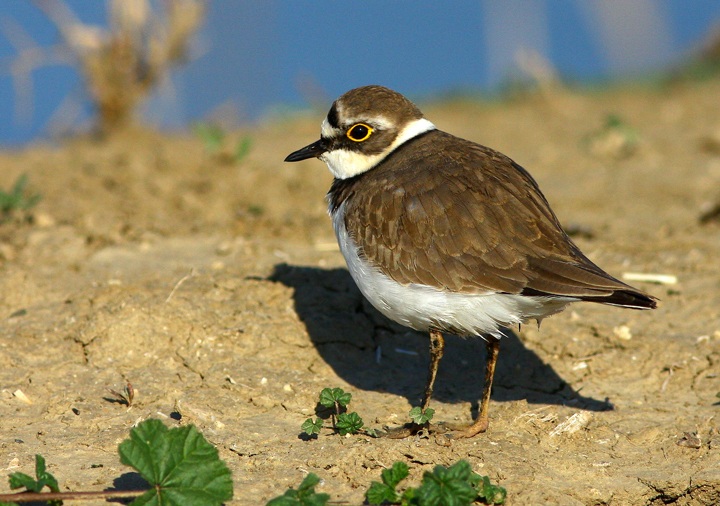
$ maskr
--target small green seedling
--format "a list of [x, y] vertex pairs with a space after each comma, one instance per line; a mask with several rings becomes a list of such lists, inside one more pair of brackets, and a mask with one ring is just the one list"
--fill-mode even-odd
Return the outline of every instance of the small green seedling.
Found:
[[331, 388], [326, 388], [321, 391], [319, 399], [319, 403], [324, 406], [330, 408], [334, 407], [336, 412], [339, 414], [341, 412], [341, 408], [346, 408], [352, 398], [352, 394], [344, 392], [341, 388], [329, 389]]
[[28, 210], [37, 204], [41, 197], [39, 194], [26, 195], [26, 188], [28, 180], [27, 174], [22, 174], [16, 181], [11, 190], [7, 192], [0, 190], [0, 213], [4, 217], [16, 210]]
[[252, 139], [248, 136], [243, 136], [237, 143], [234, 150], [233, 157], [233, 161], [237, 163], [247, 156], [249, 154], [252, 143]]
[[329, 500], [330, 496], [328, 494], [315, 492], [315, 486], [319, 484], [320, 478], [313, 473], [309, 473], [303, 480], [297, 490], [290, 488], [284, 494], [269, 501], [266, 506], [325, 506]]
[[[51, 492], [56, 493], [60, 492], [57, 479], [51, 474], [46, 471], [46, 463], [44, 458], [40, 454], [35, 454], [35, 479], [28, 475], [20, 472], [16, 472], [9, 475], [9, 482], [10, 488], [14, 490], [23, 487], [28, 491], [39, 493], [47, 486]], [[59, 506], [63, 502], [59, 500], [48, 501], [49, 506]]]
[[[36, 455], [36, 479], [19, 472], [9, 476], [11, 489], [25, 487], [25, 492], [10, 494], [0, 494], [0, 504], [12, 504], [22, 502], [48, 502], [54, 506], [61, 505], [63, 500], [84, 499], [135, 498], [131, 506], [158, 504], [170, 506], [182, 506], [190, 504], [214, 505], [219, 506], [233, 497], [232, 475], [226, 464], [219, 458], [217, 450], [191, 425], [169, 429], [159, 420], [150, 419], [143, 422], [130, 431], [130, 437], [118, 446], [121, 462], [135, 469], [149, 484], [151, 488], [144, 490], [113, 490], [70, 492], [60, 492], [57, 480], [45, 470], [45, 461], [40, 455]], [[50, 492], [40, 492], [46, 486], [50, 488]]]
[[366, 498], [369, 504], [375, 505], [386, 504], [399, 504], [403, 500], [396, 490], [397, 485], [408, 476], [409, 472], [408, 466], [403, 462], [395, 462], [390, 469], [384, 469], [381, 473], [381, 477], [382, 483], [377, 482], [373, 482], [366, 493]]
[[635, 147], [639, 140], [639, 135], [637, 130], [626, 122], [622, 117], [616, 114], [608, 114], [605, 119], [604, 129], [607, 131], [613, 131], [617, 132], [623, 136], [630, 147]]
[[249, 154], [252, 144], [252, 140], [250, 136], [244, 136], [237, 141], [233, 147], [228, 147], [226, 132], [220, 126], [210, 123], [198, 123], [193, 127], [194, 133], [200, 138], [207, 153], [222, 161], [238, 163]]
[[618, 158], [625, 158], [634, 154], [638, 147], [640, 142], [640, 136], [638, 131], [617, 114], [609, 114], [604, 118], [604, 122], [601, 128], [585, 137], [583, 143], [594, 153], [602, 155], [609, 155]]
[[327, 408], [333, 409], [333, 412], [331, 413], [332, 423], [335, 428], [336, 424], [336, 420], [335, 417], [339, 415], [346, 410], [348, 405], [351, 401], [352, 395], [343, 391], [341, 388], [329, 389], [331, 388], [326, 388], [321, 391], [319, 398], [319, 404]]
[[491, 483], [489, 476], [480, 476], [480, 481], [475, 486], [478, 493], [478, 499], [482, 499], [487, 504], [504, 504], [505, 500], [507, 496], [507, 492], [505, 488]]
[[313, 421], [310, 417], [302, 424], [301, 428], [303, 432], [311, 436], [314, 435], [319, 434], [324, 422], [319, 418], [317, 418]]
[[423, 412], [420, 407], [414, 407], [410, 410], [409, 415], [413, 422], [419, 425], [423, 425], [431, 420], [435, 412], [433, 408], [428, 408]]
[[216, 154], [221, 151], [225, 137], [225, 133], [223, 129], [217, 125], [209, 123], [197, 123], [193, 129], [196, 135], [200, 138], [207, 153], [212, 154]]
[[338, 415], [336, 427], [340, 435], [355, 434], [359, 432], [363, 427], [364, 424], [362, 419], [355, 411], [350, 413], [343, 413]]
[[[340, 435], [355, 434], [362, 432], [368, 435], [375, 436], [374, 430], [363, 429], [364, 423], [361, 417], [355, 412], [346, 413], [347, 408], [352, 398], [352, 394], [347, 392], [340, 388], [326, 388], [321, 391], [319, 398], [319, 405], [330, 410], [329, 417], [330, 415], [333, 430], [339, 433]], [[323, 426], [322, 417], [328, 417], [319, 412], [320, 417], [314, 419], [310, 418], [306, 419], [301, 426], [301, 430], [309, 436], [313, 436], [319, 434]]]
[[506, 490], [502, 487], [491, 484], [489, 478], [473, 472], [468, 462], [461, 460], [447, 468], [439, 465], [434, 468], [432, 472], [425, 472], [420, 487], [409, 487], [401, 494], [396, 490], [399, 483], [408, 476], [408, 466], [401, 462], [395, 462], [391, 469], [383, 470], [381, 474], [382, 483], [376, 482], [372, 483], [366, 494], [367, 502], [372, 505], [397, 504], [404, 506], [449, 505], [457, 506], [468, 505], [481, 500], [487, 504], [503, 504], [506, 497]]

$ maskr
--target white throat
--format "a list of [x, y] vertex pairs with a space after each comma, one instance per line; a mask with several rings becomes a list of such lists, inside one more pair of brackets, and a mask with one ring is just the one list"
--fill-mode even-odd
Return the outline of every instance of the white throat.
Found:
[[[339, 149], [325, 153], [318, 158], [324, 161], [335, 178], [346, 179], [370, 170], [398, 147], [407, 141], [421, 134], [436, 129], [435, 125], [424, 117], [408, 123], [399, 133], [392, 144], [384, 151], [375, 155], [367, 155], [354, 151]], [[331, 128], [326, 119], [322, 125], [322, 135], [327, 137], [331, 136], [331, 132], [338, 136], [339, 131]]]

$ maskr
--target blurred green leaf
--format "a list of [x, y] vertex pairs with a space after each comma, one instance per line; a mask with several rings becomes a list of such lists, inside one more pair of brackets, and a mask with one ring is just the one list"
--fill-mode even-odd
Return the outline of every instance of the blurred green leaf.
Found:
[[249, 154], [252, 144], [252, 140], [249, 136], [245, 136], [240, 139], [236, 145], [234, 155], [234, 161], [239, 162]]
[[507, 494], [506, 489], [505, 488], [491, 483], [489, 477], [475, 475], [480, 478], [475, 486], [479, 498], [483, 499], [488, 504], [504, 504]]
[[225, 133], [222, 128], [216, 125], [208, 123], [199, 123], [194, 126], [194, 133], [200, 138], [203, 143], [205, 150], [209, 153], [213, 154], [217, 153], [221, 150], [225, 137]]
[[6, 214], [14, 210], [28, 210], [39, 202], [41, 195], [37, 194], [26, 196], [25, 192], [28, 181], [28, 175], [23, 173], [15, 182], [11, 190], [7, 192], [0, 190], [0, 212]]
[[396, 490], [397, 484], [408, 476], [409, 472], [407, 464], [398, 461], [394, 463], [390, 469], [384, 469], [381, 474], [382, 483], [376, 482], [372, 483], [366, 494], [366, 498], [371, 505], [379, 505], [385, 503], [397, 503], [401, 500]]
[[469, 481], [472, 471], [468, 463], [462, 460], [447, 468], [437, 465], [432, 472], [425, 472], [423, 478], [421, 486], [417, 489], [417, 496], [420, 505], [426, 505], [463, 506], [472, 504], [477, 496], [477, 491]]
[[[46, 470], [46, 461], [40, 454], [35, 454], [35, 479], [26, 474], [18, 472], [9, 475], [9, 484], [11, 489], [25, 488], [29, 491], [39, 493], [46, 486], [53, 492], [59, 492], [59, 486], [56, 478]], [[62, 501], [58, 500], [47, 501], [50, 506], [58, 506], [62, 505]]]
[[320, 480], [318, 476], [313, 473], [309, 473], [303, 480], [297, 490], [290, 488], [284, 494], [269, 501], [266, 506], [325, 506], [329, 500], [330, 496], [328, 494], [315, 492], [314, 487], [319, 484]]

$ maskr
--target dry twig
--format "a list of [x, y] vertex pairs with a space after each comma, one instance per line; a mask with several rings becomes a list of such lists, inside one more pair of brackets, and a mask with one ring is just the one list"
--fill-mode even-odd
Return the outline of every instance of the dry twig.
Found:
[[34, 69], [53, 63], [75, 64], [82, 74], [87, 93], [97, 112], [97, 125], [100, 131], [107, 134], [121, 129], [133, 123], [138, 105], [147, 98], [152, 90], [166, 80], [172, 67], [183, 63], [188, 55], [190, 42], [202, 23], [205, 9], [204, 0], [168, 0], [161, 3], [162, 8], [154, 8], [152, 0], [108, 0], [109, 26], [104, 28], [83, 24], [63, 0], [32, 0], [57, 27], [64, 42], [60, 46], [41, 47], [19, 27], [7, 20], [2, 27], [19, 52], [7, 66], [15, 84], [16, 91], [21, 101], [28, 101], [27, 90], [31, 89], [31, 73]]

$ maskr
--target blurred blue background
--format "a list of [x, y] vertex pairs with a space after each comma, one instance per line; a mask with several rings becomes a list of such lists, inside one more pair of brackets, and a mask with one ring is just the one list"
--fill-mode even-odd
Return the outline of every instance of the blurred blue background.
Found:
[[[720, 2], [713, 0], [505, 0], [405, 1], [365, 0], [362, 4], [327, 0], [215, 0], [209, 3], [206, 21], [193, 46], [190, 63], [175, 70], [170, 81], [156, 91], [142, 109], [147, 122], [165, 128], [183, 128], [195, 121], [215, 115], [237, 125], [313, 104], [328, 107], [331, 100], [351, 87], [373, 83], [386, 85], [417, 99], [457, 92], [492, 93], [508, 83], [522, 79], [527, 62], [547, 61], [564, 81], [584, 83], [638, 77], [676, 67], [700, 47], [720, 20]], [[34, 43], [47, 48], [59, 42], [59, 31], [31, 1], [3, 0], [0, 14], [0, 145], [15, 146], [87, 123], [91, 113], [78, 73], [72, 66], [53, 64], [35, 68], [30, 81], [18, 85], [27, 92], [21, 95], [8, 72], [19, 47]], [[65, 0], [82, 23], [106, 26], [106, 4], [98, 0]]]

